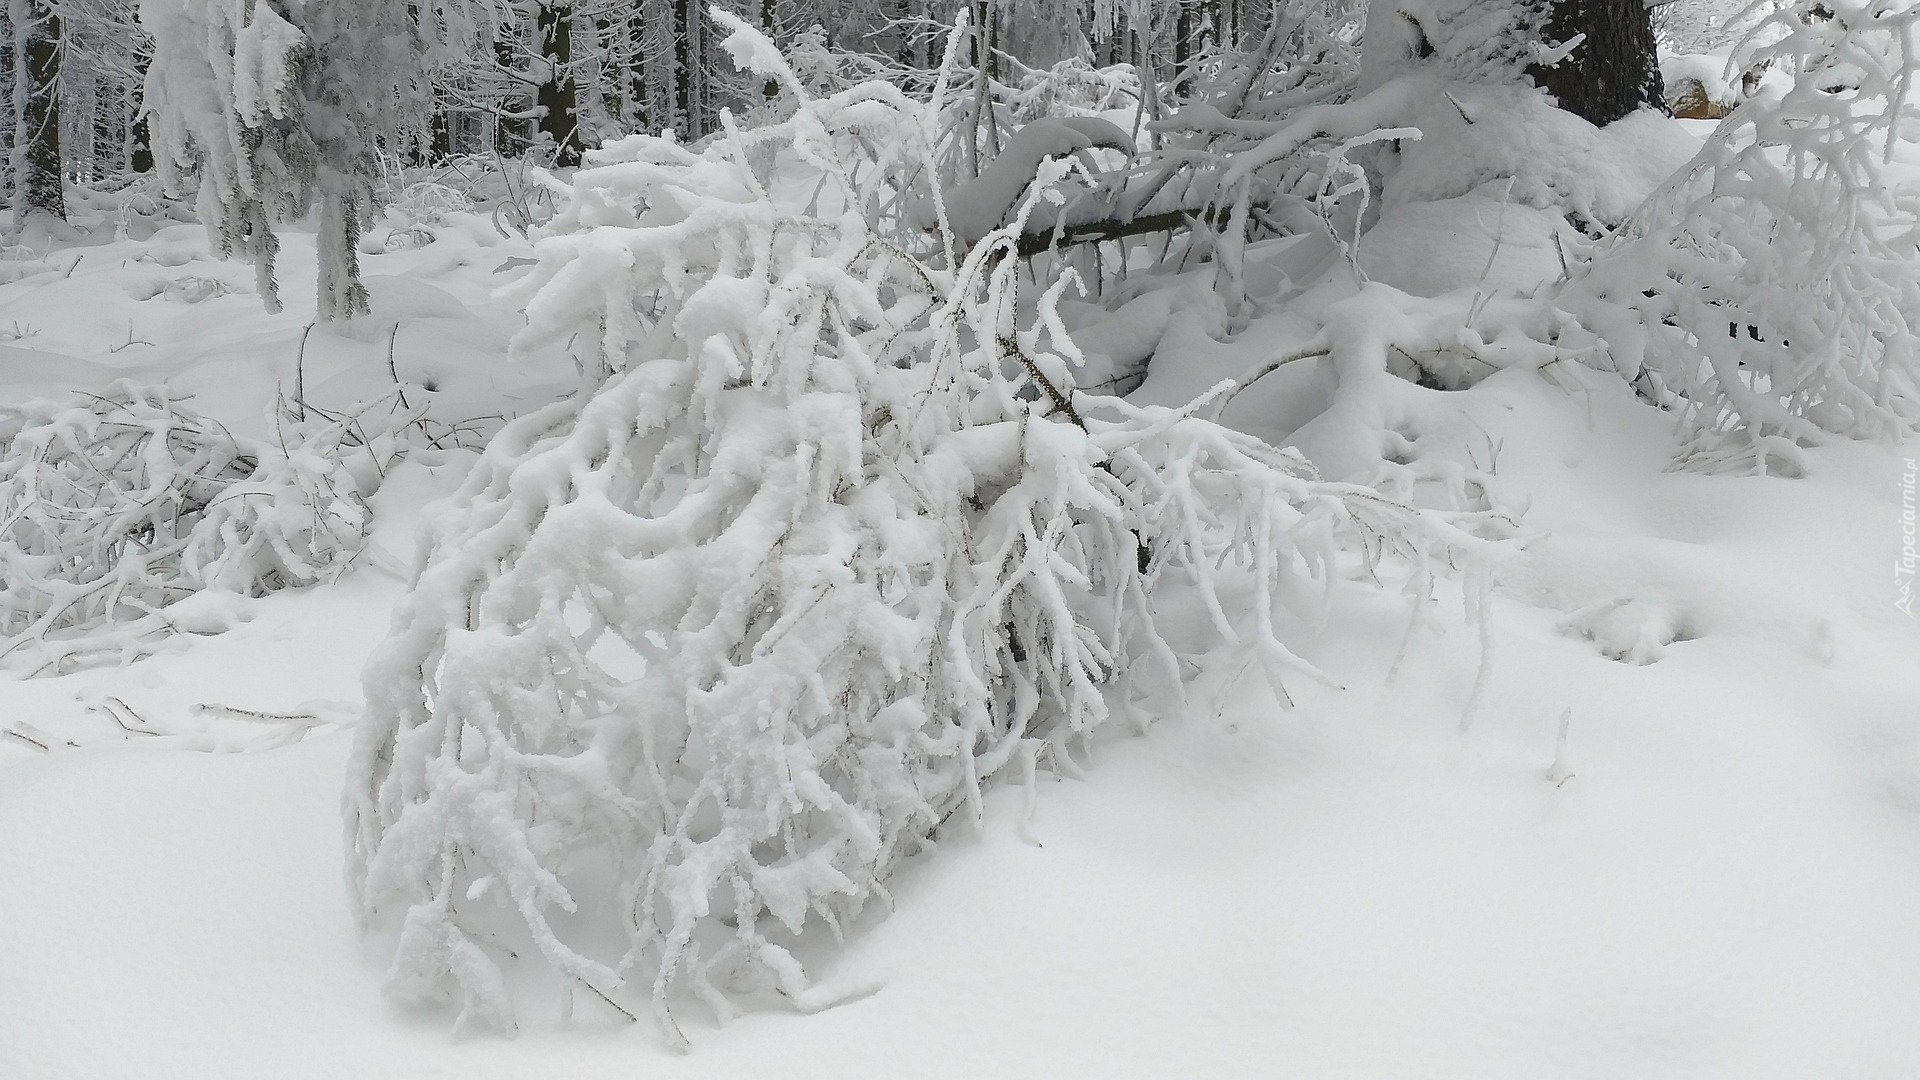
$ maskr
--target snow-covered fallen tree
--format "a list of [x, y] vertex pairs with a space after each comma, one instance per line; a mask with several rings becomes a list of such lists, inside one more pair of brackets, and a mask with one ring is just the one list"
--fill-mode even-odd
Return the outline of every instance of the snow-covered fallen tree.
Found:
[[[804, 1007], [818, 1002], [790, 946], [809, 927], [839, 932], [952, 816], [977, 817], [989, 781], [1070, 756], [1117, 711], [1141, 723], [1177, 703], [1203, 651], [1211, 669], [1263, 669], [1278, 698], [1303, 681], [1329, 681], [1284, 644], [1275, 613], [1289, 608], [1314, 625], [1348, 578], [1430, 596], [1435, 565], [1480, 565], [1511, 524], [1492, 512], [1421, 512], [1370, 487], [1321, 481], [1303, 459], [1182, 410], [1140, 408], [1075, 390], [1076, 351], [1055, 310], [1070, 275], [1023, 299], [1015, 247], [1033, 209], [1070, 166], [1042, 165], [1019, 214], [971, 246], [955, 244], [932, 168], [939, 108], [874, 82], [815, 100], [760, 34], [718, 11], [732, 55], [797, 98], [785, 122], [725, 135], [698, 153], [664, 137], [634, 136], [600, 150], [573, 180], [525, 289], [531, 341], [576, 340], [589, 388], [505, 428], [434, 525], [415, 584], [366, 672], [368, 711], [349, 767], [349, 880], [363, 915], [399, 933], [388, 988], [408, 998], [457, 997], [462, 1019], [514, 1025], [501, 948], [527, 951], [612, 1004], [639, 988], [671, 1042], [685, 1045], [673, 1004], [691, 992], [725, 1017], [738, 994], [772, 987]], [[933, 202], [940, 242], [894, 211], [905, 192]], [[1204, 612], [1204, 641], [1170, 633], [1161, 613], [1181, 605]]]
[[359, 549], [369, 515], [342, 446], [359, 428], [349, 420], [282, 421], [275, 445], [237, 438], [215, 421], [196, 415], [162, 389], [120, 381], [104, 392], [68, 402], [36, 401], [3, 412], [0, 426], [0, 665], [30, 674], [59, 673], [87, 663], [127, 662], [151, 651], [172, 633], [220, 633], [233, 617], [233, 600], [313, 582], [342, 569]]

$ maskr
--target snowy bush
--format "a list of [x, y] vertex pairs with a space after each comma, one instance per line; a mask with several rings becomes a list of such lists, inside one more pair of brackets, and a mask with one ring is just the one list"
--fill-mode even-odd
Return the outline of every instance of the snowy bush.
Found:
[[219, 597], [245, 597], [318, 580], [357, 553], [368, 513], [341, 455], [351, 424], [331, 420], [283, 425], [281, 446], [252, 444], [186, 409], [164, 390], [121, 381], [101, 395], [63, 403], [42, 400], [6, 410], [0, 427], [0, 615], [0, 662], [29, 674], [57, 673], [85, 663], [136, 659], [173, 632], [214, 633], [224, 629], [231, 612]]
[[398, 191], [386, 205], [387, 212], [399, 221], [403, 227], [432, 226], [444, 225], [453, 215], [470, 212], [473, 208], [473, 201], [466, 193], [451, 185], [434, 180], [416, 180]]
[[1013, 121], [1024, 124], [1047, 117], [1066, 115], [1093, 115], [1121, 109], [1137, 110], [1141, 94], [1140, 78], [1132, 65], [1092, 66], [1079, 57], [1068, 57], [1043, 70], [1027, 69], [1020, 72], [1020, 85], [1010, 104]]
[[1911, 92], [1917, 57], [1911, 55], [1920, 13], [1905, 5], [1860, 0], [1826, 4], [1830, 18], [1803, 4], [1769, 17], [1758, 32], [1779, 38], [1755, 57], [1798, 72], [1784, 95], [1764, 90], [1738, 107], [1686, 169], [1641, 209], [1571, 285], [1562, 301], [1605, 341], [1619, 369], [1655, 398], [1684, 410], [1692, 436], [1685, 457], [1702, 468], [1798, 470], [1801, 447], [1840, 437], [1899, 438], [1913, 433], [1920, 413], [1920, 195], [1898, 182], [1893, 159], [1913, 147]]
[[[1326, 680], [1279, 640], [1277, 607], [1319, 620], [1337, 582], [1400, 558], [1416, 591], [1430, 587], [1429, 560], [1481, 561], [1485, 520], [1416, 511], [1367, 487], [1321, 482], [1299, 456], [1183, 412], [1141, 408], [1074, 390], [1075, 350], [1054, 309], [1070, 277], [1027, 296], [1012, 249], [1030, 211], [1069, 167], [1045, 163], [1019, 216], [970, 247], [934, 241], [897, 212], [905, 193], [939, 204], [933, 166], [938, 108], [875, 82], [815, 100], [758, 33], [719, 12], [733, 56], [794, 93], [799, 108], [781, 124], [726, 134], [699, 153], [668, 139], [635, 135], [595, 153], [575, 178], [525, 289], [532, 341], [576, 339], [589, 380], [581, 394], [508, 425], [434, 524], [417, 580], [365, 675], [368, 709], [349, 768], [349, 877], [365, 915], [399, 918], [389, 989], [409, 998], [455, 993], [465, 1020], [514, 1024], [495, 928], [610, 1002], [637, 981], [670, 1041], [685, 1045], [670, 999], [691, 991], [725, 1017], [734, 994], [771, 986], [805, 1007], [817, 1002], [789, 945], [810, 924], [839, 932], [952, 814], [979, 815], [982, 786], [1011, 769], [1028, 774], [1044, 749], [1061, 760], [1118, 709], [1138, 722], [1177, 700], [1202, 648], [1263, 668], [1279, 697], [1299, 678]], [[1164, 629], [1159, 612], [1182, 605], [1204, 612], [1211, 639], [1186, 642]], [[755, 171], [766, 147], [778, 149], [778, 183]]]

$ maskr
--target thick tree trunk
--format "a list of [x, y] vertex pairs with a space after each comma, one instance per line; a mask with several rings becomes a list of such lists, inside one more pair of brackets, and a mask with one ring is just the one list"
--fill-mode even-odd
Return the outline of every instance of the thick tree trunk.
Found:
[[[913, 0], [892, 0], [892, 18], [895, 23], [893, 30], [896, 44], [894, 52], [895, 58], [902, 67], [910, 68], [919, 67], [915, 42], [916, 28], [910, 25], [914, 19]], [[763, 3], [771, 4], [773, 0], [763, 0]]]
[[1000, 78], [999, 63], [997, 52], [999, 45], [998, 26], [999, 10], [994, 0], [972, 0], [972, 24], [975, 29], [970, 45], [972, 63], [976, 70], [983, 72], [988, 81], [996, 81]]
[[70, 162], [78, 166], [83, 182], [93, 183], [104, 177], [125, 171], [126, 163], [124, 157], [125, 142], [124, 131], [125, 118], [120, 107], [121, 101], [113, 81], [96, 71], [90, 79], [87, 109], [92, 121], [87, 128], [88, 142], [83, 155], [77, 155], [73, 147], [64, 148]]
[[59, 102], [61, 25], [57, 14], [42, 0], [28, 0], [26, 25], [15, 30], [24, 36], [26, 79], [20, 136], [25, 150], [18, 182], [20, 187], [19, 211], [42, 210], [65, 221], [60, 135], [61, 121]]
[[1605, 125], [1646, 107], [1664, 108], [1664, 95], [1651, 19], [1643, 0], [1556, 0], [1544, 32], [1549, 44], [1569, 42], [1577, 35], [1586, 35], [1571, 56], [1552, 68], [1532, 67], [1529, 71], [1536, 83], [1553, 95], [1562, 109], [1576, 114], [1596, 125]]
[[624, 129], [625, 119], [623, 107], [623, 75], [621, 66], [623, 25], [609, 13], [604, 12], [593, 17], [595, 62], [593, 93], [598, 94], [598, 107], [601, 115], [619, 123]]
[[537, 94], [537, 103], [541, 110], [540, 129], [555, 145], [555, 166], [572, 167], [580, 164], [582, 148], [577, 87], [572, 68], [572, 5], [560, 0], [540, 4], [536, 12], [537, 40], [547, 68]]

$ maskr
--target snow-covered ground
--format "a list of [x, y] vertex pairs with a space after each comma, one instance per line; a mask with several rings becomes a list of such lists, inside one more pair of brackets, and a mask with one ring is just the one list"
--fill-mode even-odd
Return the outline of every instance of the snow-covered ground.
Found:
[[[448, 1034], [452, 1013], [391, 1005], [378, 990], [387, 954], [356, 931], [342, 882], [340, 790], [363, 659], [387, 630], [420, 508], [462, 476], [467, 450], [414, 453], [381, 486], [367, 556], [337, 582], [255, 601], [243, 627], [126, 666], [1, 685], [0, 828], [0, 1078], [75, 1078], [792, 1076], [797, 1077], [1177, 1076], [1893, 1078], [1920, 1068], [1920, 624], [1893, 606], [1905, 448], [1858, 444], [1811, 451], [1809, 475], [1797, 480], [1669, 473], [1672, 425], [1611, 377], [1561, 366], [1550, 376], [1515, 369], [1436, 400], [1411, 438], [1423, 454], [1489, 468], [1533, 539], [1503, 565], [1494, 606], [1492, 685], [1469, 730], [1459, 730], [1481, 646], [1455, 611], [1436, 613], [1387, 683], [1407, 619], [1401, 601], [1358, 586], [1324, 631], [1289, 630], [1288, 643], [1348, 688], [1295, 687], [1296, 708], [1283, 711], [1257, 678], [1135, 737], [1103, 740], [1085, 777], [994, 790], [981, 831], [961, 824], [893, 882], [894, 910], [870, 910], [838, 950], [815, 941], [810, 966], [839, 1005], [807, 1016], [774, 1004], [719, 1027], [695, 1008], [682, 1019], [696, 1051], [684, 1058], [592, 997], [525, 1013], [519, 1038]], [[262, 313], [247, 268], [211, 260], [197, 225], [45, 256], [50, 269], [0, 288], [0, 400], [95, 388], [120, 375], [170, 384], [206, 413], [258, 434], [265, 404], [300, 373], [310, 401], [343, 407], [402, 379], [431, 385], [442, 422], [532, 407], [572, 384], [565, 358], [504, 359], [519, 313], [489, 297], [528, 254], [475, 217], [426, 246], [368, 258], [377, 315], [350, 333], [311, 332], [311, 235], [291, 229], [281, 262], [286, 313]], [[1212, 343], [1175, 300], [1155, 364], [1201, 388], [1278, 326], [1257, 322], [1232, 345]], [[1281, 409], [1279, 376], [1235, 409]]]

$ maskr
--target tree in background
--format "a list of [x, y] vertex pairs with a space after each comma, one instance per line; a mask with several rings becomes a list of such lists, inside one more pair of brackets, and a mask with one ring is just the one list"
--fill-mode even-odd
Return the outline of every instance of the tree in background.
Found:
[[354, 249], [373, 205], [372, 189], [381, 150], [399, 151], [424, 141], [430, 112], [424, 70], [428, 41], [404, 7], [381, 0], [286, 0], [283, 11], [264, 1], [248, 14], [216, 0], [146, 0], [140, 16], [155, 39], [155, 57], [147, 77], [146, 102], [156, 121], [157, 161], [163, 181], [175, 190], [198, 186], [200, 216], [221, 248], [255, 262], [260, 294], [271, 309], [278, 310], [273, 225], [318, 209], [318, 318], [342, 319], [368, 310]]
[[62, 24], [58, 13], [44, 0], [8, 0], [8, 16], [13, 28], [15, 103], [13, 170], [15, 179], [14, 212], [17, 226], [34, 211], [66, 220], [61, 144], [60, 77], [63, 48]]
[[540, 112], [539, 129], [553, 149], [553, 162], [558, 167], [572, 167], [579, 164], [582, 145], [580, 101], [573, 60], [574, 5], [563, 0], [540, 0], [536, 7], [536, 43], [539, 81], [537, 100]]

